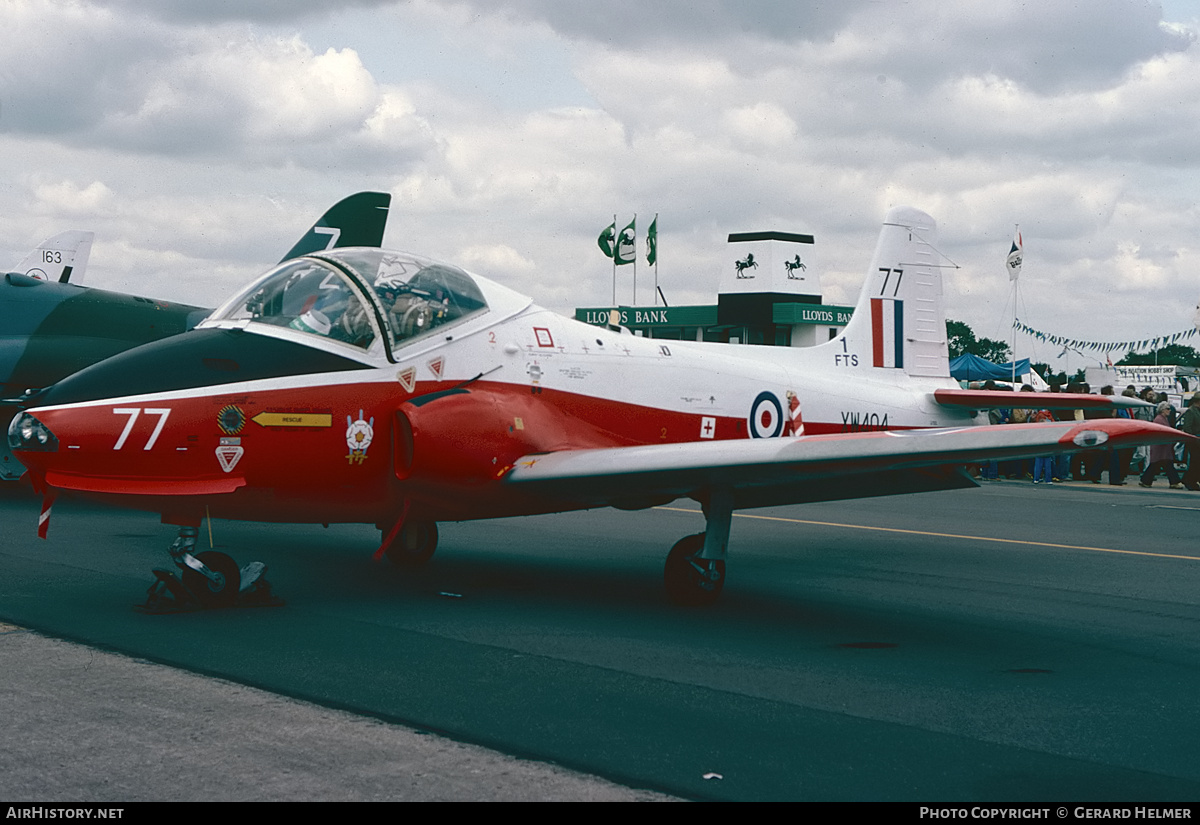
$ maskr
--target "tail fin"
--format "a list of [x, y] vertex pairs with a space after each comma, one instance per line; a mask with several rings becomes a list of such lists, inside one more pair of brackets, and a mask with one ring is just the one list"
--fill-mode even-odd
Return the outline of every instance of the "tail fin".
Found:
[[334, 248], [356, 246], [381, 247], [390, 205], [390, 193], [362, 192], [347, 197], [330, 208], [289, 251], [280, 261], [285, 261], [310, 253]]
[[12, 271], [41, 280], [65, 283], [74, 278], [73, 283], [79, 283], [87, 264], [95, 234], [91, 231], [69, 230], [60, 233], [46, 240], [22, 260]]
[[942, 294], [942, 279], [935, 248], [937, 223], [928, 215], [910, 207], [897, 207], [890, 210], [885, 219], [865, 283], [851, 319], [840, 336], [830, 343], [844, 351], [857, 354], [857, 365], [882, 369], [901, 370], [910, 376], [949, 377], [949, 362]]

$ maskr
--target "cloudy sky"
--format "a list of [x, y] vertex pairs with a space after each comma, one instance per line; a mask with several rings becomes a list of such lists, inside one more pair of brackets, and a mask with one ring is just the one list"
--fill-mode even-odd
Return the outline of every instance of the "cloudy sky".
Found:
[[[883, 217], [891, 205], [915, 205], [938, 219], [941, 252], [961, 268], [946, 271], [948, 312], [986, 336], [1008, 339], [1013, 309], [1004, 263], [1016, 223], [1025, 239], [1025, 262], [1015, 308], [1022, 322], [1051, 334], [1087, 340], [1134, 340], [1191, 329], [1200, 286], [1200, 2], [1129, 0], [649, 0], [262, 0], [0, 0], [0, 208], [5, 216], [0, 255], [11, 266], [46, 236], [71, 227], [97, 232], [87, 283], [208, 306], [276, 260], [326, 207], [353, 190], [378, 189], [394, 194], [386, 244], [457, 262], [563, 310], [609, 302], [612, 268], [595, 243], [613, 215], [645, 225], [659, 212], [659, 281], [671, 304], [713, 303], [719, 275], [731, 262], [728, 233], [770, 229], [814, 233], [827, 304], [854, 303]], [[1051, 361], [1061, 348], [1020, 338], [1018, 354]]]

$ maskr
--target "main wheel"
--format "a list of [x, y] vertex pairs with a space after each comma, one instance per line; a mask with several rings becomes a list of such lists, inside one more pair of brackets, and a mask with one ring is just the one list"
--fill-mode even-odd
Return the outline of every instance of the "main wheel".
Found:
[[240, 585], [240, 569], [235, 561], [225, 553], [214, 551], [205, 551], [194, 556], [217, 575], [215, 581], [192, 569], [185, 567], [182, 572], [181, 578], [184, 584], [200, 603], [204, 607], [224, 607], [232, 605], [236, 600]]
[[436, 521], [411, 520], [405, 523], [396, 537], [385, 550], [385, 555], [389, 561], [403, 567], [419, 567], [428, 562], [435, 552], [438, 541], [438, 530]]
[[704, 546], [706, 534], [701, 533], [685, 537], [675, 544], [668, 555], [664, 569], [664, 584], [668, 598], [672, 603], [683, 606], [702, 606], [714, 603], [722, 592], [725, 576], [725, 562], [721, 560], [706, 560], [698, 557]]

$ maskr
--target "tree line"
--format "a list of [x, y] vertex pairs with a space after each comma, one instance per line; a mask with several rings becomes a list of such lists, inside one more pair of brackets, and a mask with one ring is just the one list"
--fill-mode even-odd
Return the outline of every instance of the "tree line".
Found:
[[[946, 325], [950, 359], [969, 353], [998, 364], [1007, 363], [1012, 360], [1012, 349], [1007, 343], [988, 338], [978, 338], [968, 324], [947, 318]], [[1116, 363], [1116, 366], [1168, 364], [1190, 366], [1200, 366], [1200, 353], [1192, 347], [1179, 344], [1172, 344], [1144, 353], [1129, 353]], [[1034, 363], [1030, 366], [1049, 383], [1066, 383], [1070, 380], [1084, 381], [1085, 368], [1081, 368], [1069, 379], [1065, 371], [1054, 374], [1047, 363]]]

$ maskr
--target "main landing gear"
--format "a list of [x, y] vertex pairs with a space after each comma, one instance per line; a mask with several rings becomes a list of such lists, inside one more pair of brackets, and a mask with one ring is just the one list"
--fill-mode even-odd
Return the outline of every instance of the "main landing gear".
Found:
[[180, 573], [157, 568], [153, 570], [156, 580], [148, 589], [146, 603], [136, 607], [141, 611], [154, 614], [237, 606], [276, 606], [284, 603], [271, 594], [270, 586], [264, 577], [266, 566], [260, 562], [253, 562], [240, 569], [234, 560], [225, 553], [214, 551], [194, 552], [198, 528], [194, 526], [180, 526], [178, 537], [168, 550]]
[[732, 492], [713, 491], [703, 509], [706, 520], [706, 532], [685, 537], [676, 543], [668, 554], [664, 570], [664, 584], [668, 600], [679, 606], [705, 606], [715, 603], [719, 597], [725, 581], [725, 565], [732, 514]]
[[421, 567], [430, 560], [436, 549], [439, 535], [436, 522], [417, 519], [404, 519], [389, 531], [383, 534], [383, 542], [377, 554], [382, 554], [392, 563], [400, 567], [411, 568]]

